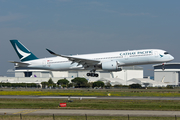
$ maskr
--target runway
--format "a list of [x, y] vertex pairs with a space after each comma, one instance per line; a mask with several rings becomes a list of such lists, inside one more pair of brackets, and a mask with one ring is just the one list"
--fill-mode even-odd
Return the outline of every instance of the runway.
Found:
[[64, 109], [58, 108], [60, 109], [0, 109], [0, 115], [21, 115], [54, 115], [67, 115], [82, 116], [86, 114], [86, 115], [91, 116], [128, 116], [126, 115], [133, 116], [172, 116], [172, 117], [176, 115], [176, 116], [180, 116], [180, 111], [157, 111], [135, 110], [70, 110]]
[[109, 99], [124, 100], [180, 100], [180, 97], [118, 97], [108, 96], [104, 97], [96, 96], [15, 96], [17, 95], [13, 96], [5, 96], [1, 95], [0, 98], [0, 99], [4, 98], [9, 99], [17, 98], [15, 99]]

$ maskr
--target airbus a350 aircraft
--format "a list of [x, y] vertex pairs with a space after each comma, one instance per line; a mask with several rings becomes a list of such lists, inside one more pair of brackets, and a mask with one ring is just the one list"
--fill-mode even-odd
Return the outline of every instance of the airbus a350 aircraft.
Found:
[[63, 55], [57, 54], [48, 49], [46, 49], [47, 51], [56, 56], [56, 57], [41, 58], [41, 59], [38, 58], [31, 52], [20, 42], [17, 40], [10, 40], [10, 41], [21, 61], [21, 62], [12, 61], [10, 62], [15, 63], [15, 67], [24, 68], [35, 69], [39, 69], [55, 71], [77, 70], [90, 70], [90, 72], [86, 74], [88, 75], [86, 76], [99, 77], [97, 76], [99, 75], [94, 72], [99, 69], [101, 70], [110, 71], [122, 71], [121, 67], [124, 66], [140, 65], [147, 64], [152, 64], [168, 62], [174, 59], [174, 57], [167, 52], [163, 50], [157, 49], [147, 49], [137, 50], [121, 51], [115, 52], [97, 53], [93, 54], [73, 55], [69, 56], [67, 55]]

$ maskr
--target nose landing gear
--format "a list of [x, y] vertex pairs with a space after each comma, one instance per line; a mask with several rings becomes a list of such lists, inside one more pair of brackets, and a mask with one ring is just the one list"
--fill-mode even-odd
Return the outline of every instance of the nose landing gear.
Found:
[[162, 67], [163, 72], [165, 69], [165, 64], [163, 62]]

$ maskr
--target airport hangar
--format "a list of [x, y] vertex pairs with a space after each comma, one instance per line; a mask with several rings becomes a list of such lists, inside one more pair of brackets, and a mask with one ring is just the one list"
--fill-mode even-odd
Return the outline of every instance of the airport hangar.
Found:
[[154, 80], [157, 82], [162, 82], [168, 84], [166, 85], [176, 86], [180, 86], [180, 63], [167, 63], [163, 65], [161, 64], [154, 65]]
[[24, 69], [20, 69], [15, 67], [15, 70], [11, 70], [10, 69], [11, 73], [15, 74], [15, 77], [0, 77], [0, 82], [19, 83], [35, 83], [39, 84], [42, 82], [46, 82], [51, 78], [54, 82], [55, 83], [59, 80], [65, 78], [71, 82], [72, 79], [76, 77], [82, 77], [86, 78], [89, 82], [102, 81], [106, 83], [110, 82], [111, 85], [125, 85], [136, 84], [136, 83], [140, 84], [145, 87], [166, 87], [167, 85], [171, 85], [175, 86], [179, 85], [179, 79], [180, 63], [168, 63], [170, 64], [165, 64], [165, 69], [163, 72], [162, 68], [162, 64], [156, 65], [154, 65], [154, 80], [152, 80], [148, 78], [143, 78], [143, 68], [138, 66], [134, 66], [122, 67], [122, 71], [117, 72], [97, 71], [99, 75], [99, 77], [88, 77], [87, 78], [86, 73], [90, 71], [50, 71], [44, 70]]

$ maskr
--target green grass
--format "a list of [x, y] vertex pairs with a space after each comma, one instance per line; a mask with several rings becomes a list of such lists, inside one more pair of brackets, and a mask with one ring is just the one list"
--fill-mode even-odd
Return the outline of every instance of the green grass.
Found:
[[[11, 108], [26, 109], [24, 108], [35, 109], [86, 109], [109, 110], [166, 110], [179, 111], [180, 109], [180, 101], [174, 100], [118, 100], [96, 100], [90, 99], [92, 100], [82, 99], [84, 100], [71, 99], [74, 101], [70, 103], [66, 101], [68, 100], [66, 99], [0, 99], [0, 109], [3, 108], [7, 108], [5, 109]], [[57, 96], [61, 95], [82, 96], [105, 96], [109, 93], [113, 96], [146, 96], [151, 97], [149, 96], [155, 97], [159, 96], [160, 97], [180, 97], [180, 90], [178, 89], [146, 89], [148, 90], [142, 89], [100, 89], [102, 90], [84, 89], [86, 90], [80, 89], [66, 90], [62, 89], [58, 90], [40, 89], [0, 89], [0, 95], [53, 95]], [[88, 116], [88, 120], [128, 120], [128, 116]], [[130, 116], [130, 120], [175, 120], [175, 117], [136, 117]], [[51, 120], [54, 118], [51, 116], [32, 116], [24, 115], [22, 116], [23, 120], [31, 120], [29, 119], [38, 120]], [[85, 116], [55, 116], [55, 120], [85, 120]], [[19, 120], [21, 116], [15, 115], [0, 115], [0, 120]], [[62, 102], [67, 102], [67, 107], [62, 108], [58, 107], [59, 103], [61, 103]], [[178, 116], [176, 120], [180, 120], [180, 116], [179, 118]]]
[[[126, 116], [87, 116], [87, 120], [128, 120], [128, 117]], [[175, 117], [141, 117], [133, 116], [129, 116], [129, 119], [132, 120], [175, 120]], [[23, 117], [22, 115], [22, 120], [53, 120], [53, 116], [28, 116], [24, 115]], [[84, 116], [55, 116], [55, 120], [86, 120], [86, 117]], [[14, 115], [10, 116], [6, 115], [0, 115], [0, 120], [20, 120], [20, 116], [16, 116]], [[180, 120], [180, 119], [178, 116], [176, 120]]]
[[[179, 111], [180, 109], [180, 101], [174, 100], [176, 101], [170, 100], [92, 100], [94, 99], [90, 100], [85, 99], [81, 100], [76, 100], [78, 99], [73, 100], [73, 102], [68, 102], [67, 101], [67, 99], [0, 99], [0, 108], [7, 108], [5, 109], [11, 108], [26, 109], [24, 108], [35, 109], [88, 109], [107, 110], [172, 110]], [[67, 104], [67, 107], [61, 108], [58, 107], [61, 102], [67, 102]]]
[[109, 92], [111, 95], [112, 96], [131, 96], [148, 97], [180, 97], [180, 89], [144, 89], [102, 89], [98, 90], [90, 89], [76, 89], [66, 90], [62, 89], [58, 90], [42, 89], [0, 89], [0, 95], [23, 95], [40, 96], [107, 96]]

